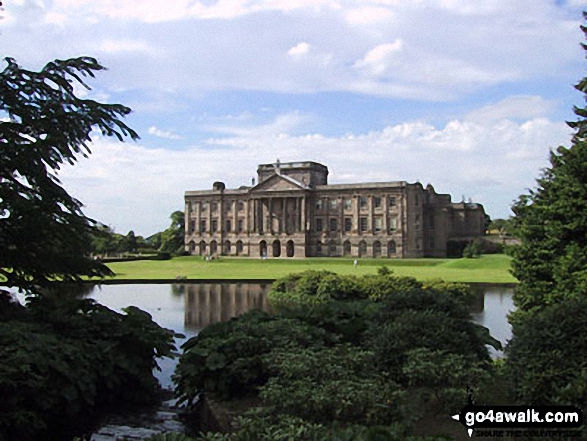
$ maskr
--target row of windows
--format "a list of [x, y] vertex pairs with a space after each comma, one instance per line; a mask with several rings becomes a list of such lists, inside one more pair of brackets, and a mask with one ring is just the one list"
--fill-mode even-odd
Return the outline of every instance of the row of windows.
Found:
[[[379, 217], [373, 218], [373, 231], [377, 233], [381, 232], [383, 229], [383, 218]], [[363, 233], [368, 231], [368, 217], [359, 217], [359, 231]], [[330, 218], [328, 221], [328, 231], [333, 232], [338, 231], [338, 218]], [[350, 232], [352, 229], [352, 217], [344, 217], [343, 232]], [[322, 218], [317, 218], [315, 226], [317, 232], [324, 232], [324, 223]], [[389, 223], [388, 225], [389, 231], [393, 231], [397, 229], [397, 219], [394, 217], [389, 219]]]
[[[377, 209], [382, 207], [382, 196], [372, 196], [373, 207]], [[337, 210], [339, 206], [340, 201], [337, 199], [328, 199], [329, 208], [332, 210]], [[367, 208], [368, 204], [368, 200], [367, 196], [360, 196], [358, 200], [359, 200], [359, 207], [363, 209]], [[352, 199], [346, 199], [346, 198], [342, 200], [345, 210], [349, 210], [352, 209]], [[397, 200], [395, 196], [388, 196], [388, 207], [395, 207], [397, 204]], [[321, 210], [325, 209], [325, 199], [318, 199], [316, 202], [316, 209]]]
[[[201, 205], [201, 212], [206, 212], [210, 206], [211, 212], [218, 212], [219, 204], [216, 202], [207, 203], [209, 202], [202, 202]], [[238, 212], [243, 212], [245, 208], [245, 203], [242, 201], [237, 201], [236, 207]], [[197, 202], [190, 202], [189, 208], [191, 212], [196, 211]], [[232, 207], [232, 202], [227, 202], [226, 209], [229, 211]]]
[[[210, 208], [211, 212], [218, 212], [219, 204], [216, 202], [202, 202], [200, 208], [201, 212], [206, 212]], [[337, 199], [329, 199], [328, 201], [330, 210], [337, 210], [341, 201]], [[373, 207], [377, 209], [382, 207], [382, 197], [378, 196], [373, 196], [372, 200], [373, 202]], [[368, 205], [368, 200], [367, 196], [359, 196], [359, 207], [364, 210]], [[395, 196], [388, 196], [388, 207], [395, 207], [397, 204], [397, 200]], [[352, 209], [352, 199], [343, 199], [344, 210], [348, 210]], [[318, 199], [316, 202], [316, 208], [322, 211], [325, 207], [325, 199]], [[243, 212], [245, 208], [245, 203], [242, 201], [237, 201], [237, 212]], [[196, 202], [191, 202], [189, 206], [189, 211], [193, 212], [196, 208]], [[228, 212], [232, 209], [232, 203], [228, 201], [226, 208]]]
[[[218, 219], [211, 219], [210, 232], [214, 233], [218, 231]], [[236, 232], [240, 233], [244, 232], [244, 220], [242, 219], [237, 220]], [[207, 219], [201, 219], [200, 224], [200, 232], [203, 233], [207, 232]], [[225, 231], [229, 232], [233, 231], [233, 227], [232, 220], [225, 220]], [[195, 232], [196, 228], [196, 221], [190, 221], [190, 233]]]

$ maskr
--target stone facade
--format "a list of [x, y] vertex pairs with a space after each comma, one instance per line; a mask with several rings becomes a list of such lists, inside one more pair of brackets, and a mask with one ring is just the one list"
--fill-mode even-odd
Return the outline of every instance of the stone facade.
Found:
[[211, 256], [222, 255], [279, 258], [327, 256], [411, 258], [430, 257], [445, 257], [454, 249], [483, 235], [485, 227], [485, 213], [482, 205], [475, 203], [452, 203], [450, 195], [436, 193], [430, 184], [424, 188], [420, 183], [390, 182], [328, 185], [328, 167], [314, 162], [273, 163], [258, 166], [258, 184], [227, 190], [222, 182], [215, 182], [212, 190], [185, 192], [186, 233], [185, 238], [186, 250], [192, 254]]

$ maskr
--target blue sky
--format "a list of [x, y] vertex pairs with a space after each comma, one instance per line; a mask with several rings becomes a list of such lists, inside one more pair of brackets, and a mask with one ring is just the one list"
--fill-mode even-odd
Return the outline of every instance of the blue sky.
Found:
[[219, 179], [231, 188], [250, 183], [259, 163], [313, 160], [329, 166], [331, 183], [403, 180], [433, 184], [437, 192], [450, 193], [457, 202], [463, 197], [482, 203], [491, 217], [509, 217], [512, 201], [531, 187], [548, 161], [549, 149], [568, 144], [571, 132], [564, 121], [573, 119], [572, 105], [582, 105], [583, 97], [571, 87], [586, 74], [580, 27], [587, 0], [166, 0], [6, 0], [0, 13], [0, 51], [27, 68], [38, 69], [52, 59], [87, 55], [95, 57], [109, 69], [90, 81], [93, 91], [79, 93], [104, 102], [121, 103], [134, 109], [126, 121], [142, 136], [140, 141], [121, 143], [95, 136], [91, 156], [58, 172], [66, 188], [85, 204], [85, 213], [125, 234], [131, 229], [145, 237], [167, 227], [171, 211], [182, 209], [185, 190], [208, 189]]

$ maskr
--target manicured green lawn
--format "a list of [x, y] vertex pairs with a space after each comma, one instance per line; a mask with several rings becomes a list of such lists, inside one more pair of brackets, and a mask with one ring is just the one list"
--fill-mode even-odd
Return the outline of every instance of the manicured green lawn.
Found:
[[327, 270], [342, 274], [375, 274], [379, 266], [386, 265], [396, 274], [402, 276], [411, 276], [421, 280], [434, 279], [442, 279], [446, 281], [463, 282], [515, 283], [516, 279], [509, 273], [510, 257], [503, 255], [485, 255], [478, 259], [405, 259], [401, 260], [385, 259], [359, 259], [358, 269], [354, 268], [353, 259], [342, 258], [270, 259], [264, 260], [253, 258], [248, 259], [227, 258], [206, 262], [200, 257], [193, 256], [179, 257], [166, 261], [138, 261], [109, 263], [109, 268], [116, 273], [115, 279], [125, 280], [172, 279], [183, 277], [190, 279], [276, 279], [291, 273], [309, 270]]

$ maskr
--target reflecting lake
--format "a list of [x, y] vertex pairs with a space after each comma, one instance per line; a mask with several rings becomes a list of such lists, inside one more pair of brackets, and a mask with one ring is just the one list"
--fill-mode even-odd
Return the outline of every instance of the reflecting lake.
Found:
[[[119, 310], [130, 305], [136, 306], [150, 313], [155, 321], [160, 325], [185, 335], [187, 339], [198, 334], [199, 330], [212, 323], [227, 320], [251, 309], [270, 310], [266, 295], [271, 287], [270, 283], [188, 283], [184, 284], [128, 284], [95, 286], [88, 295], [108, 307]], [[501, 285], [475, 284], [471, 287], [476, 297], [471, 307], [471, 314], [474, 321], [488, 328], [491, 334], [504, 345], [511, 337], [511, 329], [506, 316], [515, 309], [512, 302], [513, 288]], [[177, 360], [165, 360], [159, 363], [162, 370], [156, 374], [164, 387], [171, 387], [171, 377]], [[502, 355], [492, 350], [492, 356], [497, 357]], [[181, 346], [185, 338], [177, 342]]]
[[[118, 311], [129, 306], [136, 306], [150, 314], [159, 325], [185, 335], [185, 338], [177, 341], [178, 347], [209, 324], [230, 319], [252, 309], [270, 310], [267, 296], [272, 283], [243, 283], [231, 282], [227, 283], [144, 284], [113, 284], [90, 286], [85, 287], [83, 293], [110, 308]], [[513, 290], [511, 286], [484, 284], [471, 284], [471, 289], [475, 295], [474, 300], [470, 306], [471, 316], [474, 321], [488, 328], [492, 336], [505, 345], [511, 337], [511, 329], [506, 316], [515, 309], [513, 302]], [[168, 388], [172, 387], [171, 376], [178, 361], [166, 359], [158, 362], [162, 370], [156, 374], [162, 385]], [[490, 348], [490, 352], [493, 357], [499, 357], [503, 354]], [[17, 295], [22, 302], [22, 295]]]

